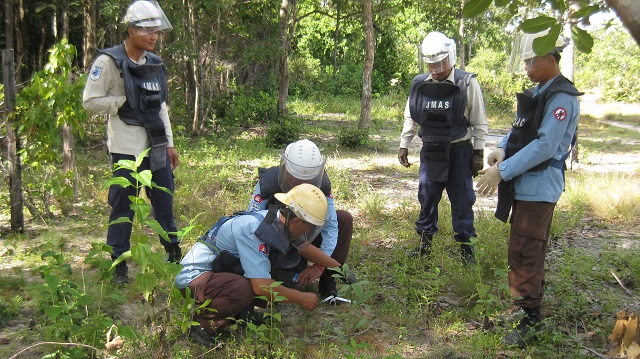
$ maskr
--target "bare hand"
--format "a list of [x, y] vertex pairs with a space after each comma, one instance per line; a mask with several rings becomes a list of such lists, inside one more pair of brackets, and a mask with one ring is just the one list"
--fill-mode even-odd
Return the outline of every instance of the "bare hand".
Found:
[[177, 150], [173, 147], [168, 147], [167, 150], [167, 154], [169, 158], [171, 169], [174, 170], [178, 167], [179, 163], [179, 156]]
[[311, 283], [320, 277], [323, 273], [321, 269], [316, 266], [309, 266], [300, 273], [297, 279], [300, 286], [305, 286]]
[[310, 311], [314, 310], [317, 306], [319, 301], [317, 296], [313, 293], [305, 292], [301, 292], [301, 298], [299, 304], [304, 308]]

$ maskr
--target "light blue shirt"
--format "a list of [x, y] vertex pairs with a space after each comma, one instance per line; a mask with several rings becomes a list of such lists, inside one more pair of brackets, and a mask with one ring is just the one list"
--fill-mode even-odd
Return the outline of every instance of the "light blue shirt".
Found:
[[[506, 181], [514, 179], [515, 193], [515, 199], [525, 201], [536, 201], [556, 203], [564, 190], [564, 177], [561, 169], [550, 166], [541, 171], [528, 171], [532, 168], [546, 160], [552, 158], [559, 160], [568, 152], [578, 124], [579, 106], [577, 97], [559, 91], [548, 101], [544, 110], [544, 115], [538, 131], [538, 137], [512, 156], [498, 165], [502, 178]], [[537, 86], [534, 91], [534, 97], [546, 90], [556, 78], [554, 78], [541, 87]], [[510, 132], [497, 147], [505, 149]]]
[[[205, 243], [198, 241], [183, 258], [181, 262], [183, 268], [176, 278], [176, 286], [181, 289], [186, 288], [193, 280], [207, 271], [211, 271], [213, 261], [217, 256], [217, 250], [222, 251], [226, 250], [232, 255], [240, 260], [246, 278], [270, 278], [271, 264], [269, 260], [269, 252], [270, 248], [255, 235], [255, 231], [262, 222], [258, 219], [251, 215], [240, 215], [229, 220], [220, 227], [215, 238], [215, 249]], [[260, 211], [259, 213], [266, 217], [267, 211]]]
[[[321, 230], [322, 240], [320, 248], [323, 252], [329, 256], [331, 256], [337, 244], [338, 232], [338, 228], [337, 215], [333, 197], [327, 196], [328, 209], [327, 210], [327, 222]], [[255, 188], [248, 207], [248, 211], [254, 212], [268, 209], [268, 205], [272, 203], [272, 198], [262, 198], [261, 194], [260, 183], [258, 182]]]

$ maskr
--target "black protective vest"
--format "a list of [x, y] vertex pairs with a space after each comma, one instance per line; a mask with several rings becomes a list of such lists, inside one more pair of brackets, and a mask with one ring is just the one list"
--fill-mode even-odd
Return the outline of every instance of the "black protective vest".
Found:
[[265, 217], [258, 213], [254, 212], [240, 211], [228, 216], [222, 217], [200, 238], [209, 248], [213, 248], [217, 255], [212, 264], [212, 272], [227, 272], [241, 275], [245, 274], [239, 258], [233, 256], [226, 251], [220, 251], [216, 245], [216, 235], [222, 224], [235, 217], [242, 215], [251, 215], [263, 222], [257, 229], [255, 233], [258, 238], [263, 241], [268, 248], [269, 258], [272, 271], [282, 268], [291, 268], [298, 264], [301, 258], [298, 251], [290, 243], [287, 236], [284, 232], [280, 233], [271, 224], [279, 219], [277, 218], [278, 206], [270, 206], [268, 213]]
[[467, 102], [466, 90], [472, 77], [477, 75], [458, 70], [453, 68], [455, 84], [448, 82], [438, 82], [431, 80], [426, 81], [428, 74], [417, 75], [412, 82], [409, 99], [409, 106], [411, 118], [420, 125], [419, 136], [423, 139], [422, 156], [426, 162], [427, 176], [431, 181], [444, 182], [448, 180], [449, 154], [451, 142], [459, 139], [465, 136], [470, 125], [469, 120], [463, 115]]
[[[538, 96], [533, 96], [534, 88], [529, 89], [521, 93], [516, 94], [517, 102], [517, 113], [516, 118], [513, 122], [505, 150], [505, 159], [509, 158], [526, 146], [528, 144], [538, 138], [538, 131], [544, 116], [544, 111], [548, 102], [555, 94], [563, 92], [573, 96], [580, 96], [584, 93], [578, 91], [573, 84], [573, 83], [560, 74], [549, 86], [547, 89]], [[495, 216], [503, 222], [507, 222], [512, 207], [515, 194], [513, 180], [500, 182], [498, 189], [498, 201]], [[562, 160], [558, 161], [552, 158], [548, 159], [527, 171], [540, 171], [552, 166], [565, 170], [564, 163], [565, 155]]]
[[[275, 199], [274, 194], [284, 192], [280, 186], [278, 179], [279, 170], [279, 166], [275, 166], [268, 168], [258, 168], [258, 172], [260, 187], [260, 194], [263, 200], [269, 200], [273, 199], [276, 203], [281, 203]], [[320, 190], [327, 196], [331, 196], [331, 184], [326, 172], [323, 175], [320, 187]]]
[[146, 130], [151, 147], [150, 155], [151, 170], [155, 171], [165, 167], [166, 153], [166, 147], [168, 140], [164, 124], [160, 116], [161, 105], [168, 98], [167, 79], [165, 66], [159, 57], [151, 53], [147, 53], [147, 60], [145, 64], [137, 64], [130, 60], [126, 53], [125, 46], [121, 45], [98, 51], [112, 57], [122, 72], [125, 86], [126, 101], [118, 111], [119, 118], [128, 125], [143, 126]]

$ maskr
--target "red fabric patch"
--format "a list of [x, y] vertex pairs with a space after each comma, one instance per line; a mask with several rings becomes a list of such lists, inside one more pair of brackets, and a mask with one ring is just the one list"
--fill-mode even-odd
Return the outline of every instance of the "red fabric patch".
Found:
[[262, 255], [267, 256], [268, 256], [268, 248], [264, 243], [260, 243], [258, 250]]
[[254, 201], [258, 203], [261, 203], [263, 199], [262, 198], [260, 194], [256, 194], [254, 197]]
[[566, 119], [567, 115], [567, 112], [564, 108], [560, 107], [559, 107], [554, 110], [554, 116], [558, 121], [562, 121]]

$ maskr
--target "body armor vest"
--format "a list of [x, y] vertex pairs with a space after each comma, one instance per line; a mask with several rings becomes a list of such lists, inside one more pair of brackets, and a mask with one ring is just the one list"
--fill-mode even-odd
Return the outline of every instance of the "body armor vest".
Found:
[[[259, 168], [258, 171], [260, 186], [260, 194], [263, 199], [270, 199], [272, 198], [279, 203], [273, 196], [276, 193], [282, 193], [283, 191], [278, 180], [278, 174], [279, 166], [267, 168]], [[327, 196], [331, 196], [331, 184], [326, 172], [323, 175], [320, 187], [320, 190]]]
[[427, 170], [427, 176], [430, 181], [443, 182], [448, 181], [449, 154], [451, 142], [461, 138], [465, 136], [470, 125], [469, 120], [463, 115], [467, 102], [466, 90], [474, 74], [454, 69], [454, 78], [455, 84], [448, 82], [437, 82], [432, 80], [424, 81], [428, 78], [428, 74], [422, 74], [415, 77], [410, 90], [409, 106], [411, 118], [420, 125], [419, 135], [423, 141], [421, 157], [425, 159]]
[[146, 130], [151, 148], [149, 155], [151, 172], [165, 167], [166, 153], [166, 147], [168, 140], [164, 124], [160, 116], [161, 104], [166, 101], [168, 95], [166, 70], [163, 63], [159, 57], [151, 53], [147, 53], [147, 62], [143, 64], [137, 64], [130, 60], [126, 53], [125, 46], [123, 44], [107, 49], [97, 50], [101, 53], [108, 55], [114, 59], [118, 67], [122, 72], [125, 86], [126, 102], [117, 112], [121, 120], [128, 125], [143, 126]]
[[216, 244], [216, 236], [219, 229], [225, 222], [240, 215], [250, 215], [262, 221], [256, 230], [255, 235], [267, 245], [271, 267], [272, 271], [282, 268], [291, 268], [298, 264], [301, 258], [298, 251], [290, 243], [286, 234], [278, 230], [272, 225], [274, 221], [279, 221], [277, 216], [278, 210], [278, 206], [270, 206], [269, 210], [264, 218], [261, 214], [255, 212], [241, 211], [235, 213], [230, 216], [226, 216], [221, 218], [200, 238], [208, 247], [213, 249], [217, 255], [212, 264], [212, 272], [227, 272], [242, 275], [244, 274], [239, 258], [233, 256], [225, 251], [220, 251]]
[[[544, 116], [544, 110], [549, 100], [556, 94], [562, 92], [574, 96], [579, 96], [583, 94], [576, 89], [571, 81], [567, 80], [563, 75], [559, 75], [550, 85], [545, 91], [538, 96], [533, 96], [534, 89], [529, 89], [521, 93], [516, 94], [517, 102], [517, 115], [512, 124], [512, 128], [507, 143], [505, 151], [505, 159], [508, 159], [538, 137], [538, 131]], [[498, 187], [498, 201], [495, 216], [503, 222], [507, 222], [512, 206], [515, 195], [513, 180], [507, 181], [502, 181]], [[559, 161], [552, 158], [544, 161], [528, 171], [540, 171], [549, 167], [550, 165], [564, 170], [564, 162], [568, 155], [568, 153]]]

